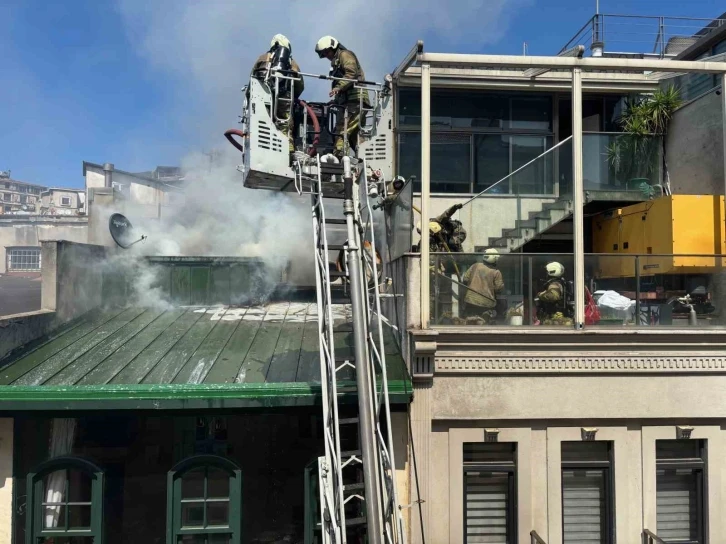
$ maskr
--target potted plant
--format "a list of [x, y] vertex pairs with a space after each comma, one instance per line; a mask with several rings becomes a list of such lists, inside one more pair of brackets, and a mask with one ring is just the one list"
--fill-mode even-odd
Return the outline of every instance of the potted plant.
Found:
[[509, 325], [516, 326], [521, 326], [523, 323], [523, 306], [520, 302], [518, 305], [508, 309], [506, 316]]
[[[640, 96], [626, 104], [624, 112], [619, 120], [624, 132], [608, 145], [606, 152], [608, 165], [611, 175], [625, 184], [626, 189], [639, 189], [649, 198], [654, 198], [657, 186], [662, 194], [670, 194], [670, 187], [666, 157], [666, 140], [669, 124], [674, 112], [681, 104], [679, 92], [674, 86], [664, 89], [660, 89], [649, 95]], [[665, 182], [665, 191], [659, 183], [651, 185], [647, 180], [652, 179], [659, 165], [658, 156], [660, 150]]]

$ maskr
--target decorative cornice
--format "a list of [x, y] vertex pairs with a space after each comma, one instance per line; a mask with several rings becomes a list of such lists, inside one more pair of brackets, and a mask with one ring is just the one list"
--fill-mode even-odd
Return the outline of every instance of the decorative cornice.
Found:
[[438, 354], [435, 358], [435, 374], [492, 374], [511, 373], [515, 374], [546, 373], [642, 373], [667, 373], [671, 372], [684, 373], [695, 372], [726, 373], [726, 356], [675, 356], [663, 353], [634, 356], [603, 356], [557, 355], [503, 356], [490, 357], [485, 355], [457, 356], [449, 356]]

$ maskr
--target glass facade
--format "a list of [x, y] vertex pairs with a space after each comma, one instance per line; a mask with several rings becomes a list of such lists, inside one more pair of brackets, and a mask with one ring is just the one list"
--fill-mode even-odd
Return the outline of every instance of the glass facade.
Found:
[[[477, 91], [460, 91], [432, 89], [431, 122], [431, 190], [435, 193], [475, 193], [491, 187], [504, 177], [536, 157], [552, 146], [554, 138], [553, 127], [553, 100], [551, 95], [539, 93], [518, 94]], [[400, 89], [399, 97], [398, 171], [405, 177], [416, 176], [415, 192], [420, 190], [420, 125], [421, 121], [420, 94], [419, 89]], [[517, 182], [507, 180], [493, 187], [489, 192], [500, 194], [552, 194], [552, 171], [540, 175], [522, 179]]]

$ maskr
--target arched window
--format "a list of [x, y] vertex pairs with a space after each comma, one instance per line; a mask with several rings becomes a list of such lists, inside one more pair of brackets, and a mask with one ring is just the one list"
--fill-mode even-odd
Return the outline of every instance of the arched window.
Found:
[[99, 467], [87, 460], [69, 456], [55, 458], [43, 463], [28, 475], [28, 508], [26, 542], [30, 544], [102, 544], [103, 486], [104, 473]]
[[186, 459], [175, 466], [168, 474], [168, 520], [170, 520], [167, 544], [240, 544], [241, 524], [241, 471], [237, 465], [222, 457], [211, 455], [198, 455]]

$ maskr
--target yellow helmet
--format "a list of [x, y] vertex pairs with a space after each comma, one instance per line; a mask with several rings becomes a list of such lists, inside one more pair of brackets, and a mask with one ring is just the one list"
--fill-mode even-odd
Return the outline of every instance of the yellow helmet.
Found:
[[442, 229], [441, 225], [437, 222], [433, 221], [429, 221], [429, 229], [431, 233], [436, 234], [440, 233]]
[[272, 39], [270, 45], [271, 49], [277, 45], [279, 45], [288, 49], [291, 51], [292, 49], [289, 39], [285, 35], [281, 34], [276, 34]]
[[552, 278], [560, 278], [564, 275], [565, 271], [564, 267], [561, 263], [557, 262], [549, 262], [546, 266], [547, 275]]

